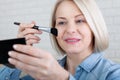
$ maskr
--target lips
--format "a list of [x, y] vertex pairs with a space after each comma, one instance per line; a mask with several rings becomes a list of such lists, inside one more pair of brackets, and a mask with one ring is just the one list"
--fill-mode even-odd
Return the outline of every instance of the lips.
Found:
[[77, 38], [68, 38], [64, 40], [66, 41], [65, 42], [70, 44], [74, 44], [79, 42], [81, 40]]

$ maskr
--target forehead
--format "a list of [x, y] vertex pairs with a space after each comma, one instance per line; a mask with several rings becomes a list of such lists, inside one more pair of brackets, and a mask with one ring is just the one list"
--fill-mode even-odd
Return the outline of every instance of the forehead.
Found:
[[58, 5], [56, 12], [56, 17], [60, 16], [64, 16], [62, 17], [67, 16], [74, 16], [80, 14], [82, 14], [81, 10], [79, 9], [75, 3], [71, 0], [66, 0], [62, 2]]

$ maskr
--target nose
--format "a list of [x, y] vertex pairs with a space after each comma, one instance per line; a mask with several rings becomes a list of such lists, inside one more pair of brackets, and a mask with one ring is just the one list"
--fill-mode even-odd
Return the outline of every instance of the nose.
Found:
[[66, 29], [66, 32], [70, 34], [76, 33], [77, 29], [75, 25], [76, 24], [69, 24]]

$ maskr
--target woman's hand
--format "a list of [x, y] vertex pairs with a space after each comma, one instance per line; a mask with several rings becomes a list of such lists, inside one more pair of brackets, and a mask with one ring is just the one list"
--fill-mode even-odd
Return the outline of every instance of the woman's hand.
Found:
[[35, 25], [35, 22], [32, 22], [28, 24], [22, 23], [20, 25], [17, 36], [18, 38], [25, 37], [27, 45], [31, 45], [35, 43], [38, 43], [40, 40], [40, 38], [34, 34], [41, 34], [42, 32], [42, 31], [34, 29], [31, 28]]
[[9, 54], [11, 58], [9, 58], [9, 62], [14, 65], [15, 65], [16, 68], [20, 69], [25, 72], [32, 76], [34, 78], [38, 80], [68, 80], [69, 73], [61, 67], [58, 63], [53, 57], [50, 53], [47, 52], [37, 48], [27, 45], [15, 45], [14, 48], [17, 52], [13, 51], [9, 52]]

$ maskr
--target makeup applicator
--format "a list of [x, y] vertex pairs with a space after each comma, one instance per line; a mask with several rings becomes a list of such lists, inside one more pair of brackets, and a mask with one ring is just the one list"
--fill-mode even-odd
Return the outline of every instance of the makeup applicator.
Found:
[[[52, 34], [56, 36], [58, 35], [58, 32], [56, 28], [45, 27], [39, 26], [34, 25], [33, 28], [34, 29], [41, 30]], [[20, 23], [18, 22], [14, 22], [15, 25], [20, 25]]]

